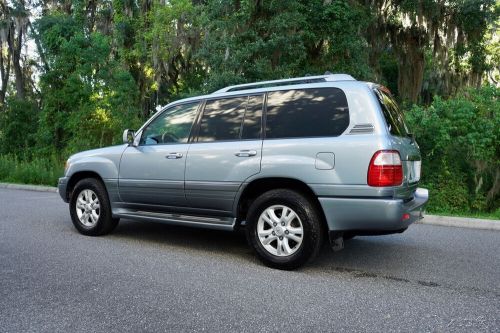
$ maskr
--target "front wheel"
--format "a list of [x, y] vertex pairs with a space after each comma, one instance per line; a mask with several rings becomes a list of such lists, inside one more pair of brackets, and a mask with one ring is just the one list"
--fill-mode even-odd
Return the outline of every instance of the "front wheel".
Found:
[[99, 180], [92, 178], [88, 178], [79, 181], [73, 189], [69, 205], [71, 218], [74, 225], [79, 232], [85, 235], [94, 236], [103, 235], [109, 233], [117, 226], [119, 219], [112, 219], [111, 208], [106, 189], [103, 184]]
[[247, 216], [246, 235], [249, 242], [262, 262], [268, 266], [281, 269], [294, 269], [304, 264], [316, 256], [322, 244], [323, 236], [321, 218], [316, 207], [310, 200], [300, 193], [286, 189], [278, 189], [266, 192], [257, 198], [251, 206]]

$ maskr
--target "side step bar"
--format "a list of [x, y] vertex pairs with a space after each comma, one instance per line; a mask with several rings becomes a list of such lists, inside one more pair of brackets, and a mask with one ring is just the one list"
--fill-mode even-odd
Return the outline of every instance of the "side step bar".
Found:
[[167, 213], [120, 209], [119, 212], [114, 212], [114, 216], [122, 218], [127, 218], [135, 220], [145, 221], [160, 222], [168, 224], [177, 225], [189, 226], [201, 228], [205, 228], [219, 230], [224, 230], [231, 231], [235, 229], [236, 218], [228, 217], [197, 216], [183, 214]]

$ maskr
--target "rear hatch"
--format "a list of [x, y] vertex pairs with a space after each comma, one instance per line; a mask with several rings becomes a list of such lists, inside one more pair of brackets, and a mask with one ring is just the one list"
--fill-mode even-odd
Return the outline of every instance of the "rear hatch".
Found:
[[379, 102], [390, 133], [392, 149], [399, 151], [403, 166], [403, 172], [404, 176], [402, 186], [396, 188], [394, 196], [398, 198], [408, 199], [412, 198], [420, 180], [421, 170], [421, 155], [418, 145], [414, 139], [407, 126], [402, 112], [388, 90], [384, 87], [380, 86], [375, 86], [374, 90]]

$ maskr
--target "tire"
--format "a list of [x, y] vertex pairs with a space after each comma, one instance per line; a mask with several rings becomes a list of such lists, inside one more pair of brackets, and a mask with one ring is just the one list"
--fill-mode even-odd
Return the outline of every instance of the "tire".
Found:
[[[312, 260], [318, 253], [322, 245], [324, 236], [322, 218], [316, 206], [306, 197], [298, 192], [286, 189], [276, 189], [264, 193], [255, 200], [250, 207], [247, 216], [247, 222], [245, 230], [247, 239], [260, 260], [267, 266], [278, 269], [291, 270], [299, 267]], [[302, 228], [302, 236], [300, 237], [300, 228]]]
[[107, 192], [102, 182], [94, 178], [87, 178], [79, 181], [75, 186], [71, 195], [69, 207], [72, 221], [76, 229], [82, 234], [89, 236], [97, 236], [107, 234], [115, 229], [120, 219], [112, 218], [111, 208]]

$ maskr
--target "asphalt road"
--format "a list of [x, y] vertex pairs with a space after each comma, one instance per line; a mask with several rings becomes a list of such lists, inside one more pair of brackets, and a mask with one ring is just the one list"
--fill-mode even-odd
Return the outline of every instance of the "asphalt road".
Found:
[[405, 331], [500, 332], [500, 232], [421, 225], [414, 225], [404, 234], [375, 237], [360, 237], [348, 242], [344, 251], [335, 253], [326, 247], [316, 261], [300, 270], [288, 272], [266, 268], [256, 260], [242, 235], [123, 220], [112, 235], [95, 238], [79, 235], [71, 224], [67, 205], [54, 193], [47, 193], [0, 189], [0, 332], [118, 332], [189, 331], [263, 332], [284, 331]]

